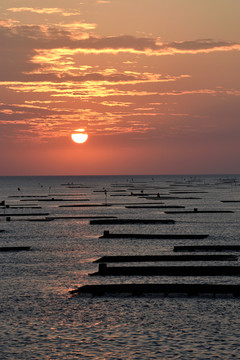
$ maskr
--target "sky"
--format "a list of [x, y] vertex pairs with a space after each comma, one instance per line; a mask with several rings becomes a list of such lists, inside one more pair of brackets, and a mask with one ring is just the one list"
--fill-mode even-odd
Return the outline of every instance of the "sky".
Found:
[[[0, 175], [68, 175], [181, 174], [240, 174], [240, 43], [240, 0], [40, 0], [1, 0], [0, 10]], [[74, 143], [70, 135], [77, 129], [84, 129], [89, 139], [83, 144]]]

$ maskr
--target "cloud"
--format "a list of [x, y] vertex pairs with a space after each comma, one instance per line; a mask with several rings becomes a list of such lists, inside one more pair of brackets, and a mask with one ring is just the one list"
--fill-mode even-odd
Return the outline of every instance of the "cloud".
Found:
[[[93, 23], [89, 23], [81, 22], [77, 21], [79, 22], [72, 22], [69, 24], [61, 24], [61, 27], [66, 29], [72, 32], [75, 31], [83, 30], [87, 31], [96, 29], [97, 25], [98, 24]], [[79, 39], [88, 37], [86, 35], [86, 34], [81, 33], [79, 38], [79, 36], [77, 32], [74, 37], [76, 38], [74, 39], [81, 38]]]
[[160, 48], [164, 51], [164, 50], [168, 52], [170, 53], [168, 54], [180, 54], [189, 53], [193, 54], [202, 53], [207, 53], [217, 51], [223, 51], [240, 50], [240, 43], [234, 42], [219, 41], [215, 41], [211, 39], [199, 39], [201, 40], [190, 41], [186, 41], [172, 42], [164, 44], [160, 44]]
[[3, 40], [9, 40], [13, 43], [20, 40], [24, 41], [24, 45], [33, 49], [52, 49], [63, 48], [76, 49], [83, 52], [108, 52], [112, 53], [121, 52], [134, 52], [149, 55], [166, 55], [186, 53], [193, 53], [217, 51], [230, 51], [234, 49], [240, 50], [240, 43], [235, 42], [217, 41], [210, 39], [206, 39], [191, 41], [184, 41], [165, 43], [160, 42], [159, 39], [144, 37], [137, 37], [129, 35], [103, 37], [99, 37], [91, 35], [82, 39], [78, 39], [79, 33], [71, 30], [71, 25], [68, 25], [69, 29], [63, 26], [17, 25], [2, 26], [0, 35]]
[[45, 14], [50, 15], [55, 14], [59, 14], [63, 16], [74, 16], [79, 15], [81, 14], [79, 10], [74, 9], [67, 11], [65, 10], [67, 9], [59, 8], [32, 8], [24, 7], [21, 7], [17, 8], [9, 8], [6, 10], [14, 13], [21, 12], [29, 12], [39, 14]]
[[[22, 139], [31, 139], [37, 136], [42, 139], [67, 136], [70, 129], [83, 127], [87, 122], [89, 132], [95, 134], [145, 133], [150, 132], [155, 133], [155, 129], [160, 129], [164, 121], [171, 119], [172, 129], [166, 127], [166, 131], [179, 131], [178, 118], [189, 118], [191, 131], [195, 128], [191, 121], [204, 110], [195, 110], [196, 98], [209, 104], [217, 98], [231, 99], [240, 96], [240, 92], [233, 87], [220, 88], [206, 82], [196, 85], [193, 72], [192, 82], [188, 80], [189, 75], [179, 72], [175, 69], [174, 75], [168, 74], [163, 62], [164, 75], [159, 73], [160, 65], [153, 70], [152, 63], [158, 62], [153, 58], [151, 65], [136, 55], [151, 56], [183, 55], [224, 51], [240, 50], [240, 44], [236, 42], [216, 41], [209, 39], [190, 41], [177, 41], [162, 43], [159, 39], [151, 37], [137, 37], [128, 35], [105, 37], [99, 37], [88, 34], [88, 24], [74, 23], [60, 26], [52, 25], [21, 25], [9, 20], [0, 24], [0, 40], [2, 44], [2, 52], [0, 62], [1, 74], [0, 85], [6, 102], [12, 98], [12, 106], [1, 104], [0, 113], [0, 125], [10, 124], [18, 132], [20, 128], [23, 134]], [[133, 56], [110, 57], [80, 56], [78, 54], [120, 54], [123, 53], [133, 54]], [[15, 132], [6, 132], [5, 136], [15, 136]], [[189, 111], [193, 97], [194, 111]], [[201, 102], [199, 109], [205, 109]]]
[[[124, 134], [129, 133], [144, 134], [158, 138], [172, 137], [187, 134], [206, 132], [224, 132], [223, 125], [221, 119], [225, 118], [230, 125], [237, 131], [239, 127], [236, 115], [239, 111], [239, 101], [235, 95], [240, 96], [240, 92], [230, 94], [228, 89], [206, 89], [187, 91], [176, 91], [156, 92], [131, 90], [127, 88], [120, 90], [110, 86], [104, 86], [99, 83], [91, 83], [81, 84], [68, 82], [56, 84], [50, 83], [26, 83], [18, 84], [14, 83], [9, 87], [28, 100], [10, 105], [3, 102], [0, 105], [0, 115], [1, 137], [6, 138], [19, 139], [23, 142], [47, 141], [51, 139], [69, 136], [69, 132], [77, 128], [87, 127], [89, 134], [95, 135]], [[227, 101], [228, 107], [224, 109]], [[220, 100], [224, 97], [225, 101]]]
[[[12, 22], [2, 22], [0, 29], [0, 39], [2, 46], [2, 55], [0, 61], [0, 66], [3, 70], [1, 80], [8, 81], [14, 80], [19, 81], [27, 78], [27, 74], [31, 74], [33, 80], [40, 80], [41, 76], [43, 80], [60, 81], [60, 73], [63, 81], [79, 74], [78, 65], [75, 64], [75, 57], [79, 54], [116, 54], [123, 53], [138, 54], [148, 56], [161, 56], [181, 54], [190, 54], [207, 53], [219, 51], [225, 51], [240, 50], [240, 43], [235, 42], [217, 41], [207, 39], [192, 41], [187, 41], [163, 43], [154, 38], [140, 38], [128, 35], [105, 37], [99, 37], [87, 34], [86, 31], [97, 26], [94, 24], [74, 23], [61, 26], [33, 25], [19, 25]], [[121, 76], [122, 80], [134, 80], [135, 74], [126, 73], [122, 76], [117, 75], [109, 76], [107, 81], [119, 81]], [[101, 74], [90, 74], [88, 78], [104, 80]], [[75, 81], [84, 81], [83, 76], [75, 77]]]
[[9, 19], [5, 20], [0, 20], [0, 27], [1, 25], [4, 29], [4, 27], [9, 28], [11, 27], [19, 24], [19, 21], [17, 20], [12, 19]]
[[134, 104], [131, 102], [114, 101], [102, 101], [101, 104], [105, 106], [114, 107], [128, 107]]
[[[117, 72], [112, 74], [105, 73], [104, 72], [87, 72], [82, 75], [70, 75], [66, 74], [58, 78], [54, 73], [50, 74], [31, 74], [22, 81], [18, 81], [14, 80], [10, 81], [0, 81], [0, 86], [16, 92], [27, 93], [45, 93], [50, 95], [53, 97], [59, 96], [72, 97], [72, 98], [81, 96], [81, 98], [116, 96], [139, 96], [152, 95], [156, 94], [161, 95], [161, 92], [157, 91], [153, 92], [152, 89], [141, 91], [120, 88], [124, 85], [142, 85], [147, 84], [175, 82], [188, 76], [184, 75], [174, 76], [162, 76], [161, 74], [143, 73], [130, 74]], [[181, 95], [181, 92], [173, 91], [174, 92], [162, 93], [165, 95]]]

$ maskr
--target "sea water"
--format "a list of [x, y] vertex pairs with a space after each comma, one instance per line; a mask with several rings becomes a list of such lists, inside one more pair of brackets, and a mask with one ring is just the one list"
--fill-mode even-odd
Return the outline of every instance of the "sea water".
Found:
[[[89, 277], [90, 273], [97, 271], [97, 264], [92, 262], [103, 255], [150, 255], [173, 254], [174, 245], [239, 245], [240, 183], [240, 176], [187, 176], [72, 176], [66, 177], [0, 177], [0, 200], [10, 207], [0, 206], [0, 231], [0, 246], [31, 246], [31, 251], [0, 252], [1, 280], [0, 330], [1, 336], [0, 359], [209, 359], [230, 359], [239, 358], [240, 299], [228, 296], [214, 298], [210, 296], [183, 297], [142, 296], [138, 297], [126, 296], [81, 297], [70, 295], [69, 290], [88, 284], [151, 283], [187, 283], [240, 284], [239, 276], [220, 277], [169, 277], [165, 276], [141, 277]], [[104, 229], [114, 233], [197, 234], [210, 234], [206, 239], [197, 240], [119, 239], [101, 239]], [[89, 221], [92, 216], [114, 216], [119, 218], [174, 219], [176, 224], [134, 225], [90, 225]], [[131, 209], [124, 207], [130, 204], [147, 204], [151, 202], [157, 204], [185, 206], [185, 210], [232, 210], [232, 213], [166, 214], [164, 209], [139, 208]], [[30, 221], [46, 217], [79, 216], [86, 218], [58, 219], [51, 221]], [[110, 206], [61, 207], [73, 204], [102, 204]], [[227, 265], [226, 261], [209, 263], [213, 265]], [[163, 196], [176, 197], [160, 201]], [[159, 193], [160, 199], [149, 199]], [[230, 265], [240, 265], [237, 259]], [[36, 213], [49, 213], [45, 215], [34, 216]], [[221, 202], [228, 199], [236, 202]], [[206, 265], [205, 261], [196, 264]], [[186, 265], [197, 265], [191, 262]]]

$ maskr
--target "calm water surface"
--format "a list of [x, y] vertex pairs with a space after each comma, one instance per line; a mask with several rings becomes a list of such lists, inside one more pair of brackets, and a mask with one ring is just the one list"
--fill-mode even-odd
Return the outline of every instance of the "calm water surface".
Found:
[[[0, 246], [31, 246], [31, 251], [21, 252], [0, 252], [1, 276], [1, 303], [0, 308], [1, 328], [0, 359], [197, 359], [239, 359], [240, 300], [232, 297], [216, 298], [202, 296], [193, 298], [183, 297], [95, 297], [70, 297], [69, 290], [86, 284], [146, 282], [151, 283], [212, 283], [239, 284], [239, 277], [118, 277], [89, 277], [89, 273], [97, 271], [97, 265], [92, 262], [103, 255], [139, 255], [172, 254], [174, 245], [215, 244], [239, 244], [239, 222], [240, 202], [224, 203], [220, 200], [240, 200], [240, 176], [152, 176], [116, 177], [0, 177], [0, 200], [11, 206], [7, 209], [1, 206], [0, 229], [6, 230], [0, 234]], [[120, 218], [175, 219], [175, 225], [89, 225], [89, 219], [54, 220], [47, 222], [29, 220], [36, 218], [35, 213], [47, 213], [51, 216], [115, 216]], [[203, 240], [170, 240], [98, 239], [105, 229], [115, 232], [210, 234], [208, 238]], [[161, 197], [169, 195], [181, 198], [164, 200], [164, 205], [183, 205], [187, 209], [233, 210], [233, 213], [193, 214], [165, 214], [162, 209], [126, 209], [125, 204], [139, 204], [159, 201], [148, 199], [149, 195], [155, 197], [158, 192]], [[105, 207], [59, 207], [67, 204], [113, 204]], [[27, 212], [31, 215], [14, 217], [8, 222], [5, 218], [13, 213], [22, 214]], [[239, 260], [232, 263], [239, 266]], [[38, 201], [45, 198], [51, 201]], [[56, 201], [51, 198], [66, 201]]]

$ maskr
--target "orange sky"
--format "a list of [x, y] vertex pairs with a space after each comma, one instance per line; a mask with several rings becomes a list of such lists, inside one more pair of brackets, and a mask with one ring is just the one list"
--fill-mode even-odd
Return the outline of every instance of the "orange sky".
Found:
[[[240, 1], [232, 0], [203, 0], [199, 2], [191, 0], [47, 0], [38, 2], [31, 0], [2, 0], [0, 6], [0, 41], [1, 45], [0, 78], [0, 175], [40, 175], [169, 174], [240, 173], [240, 70], [240, 27], [239, 23]], [[85, 144], [76, 144], [71, 139], [71, 133], [75, 130], [84, 128], [90, 137]]]

